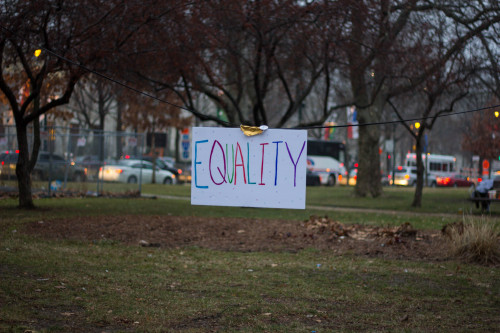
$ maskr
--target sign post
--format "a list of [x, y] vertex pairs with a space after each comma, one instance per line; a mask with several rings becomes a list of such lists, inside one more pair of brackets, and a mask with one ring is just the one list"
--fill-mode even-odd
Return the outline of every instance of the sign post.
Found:
[[488, 160], [484, 159], [486, 160], [483, 160], [482, 165], [483, 170], [482, 173], [484, 175], [488, 175], [489, 173], [490, 164]]
[[190, 137], [190, 132], [188, 128], [185, 128], [181, 133], [181, 137], [180, 146], [181, 150], [180, 159], [184, 161], [189, 161], [190, 157], [190, 150], [191, 146]]

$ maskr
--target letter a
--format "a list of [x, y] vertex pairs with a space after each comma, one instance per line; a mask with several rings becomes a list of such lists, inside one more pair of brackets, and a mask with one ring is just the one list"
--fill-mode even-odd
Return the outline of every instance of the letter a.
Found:
[[[236, 186], [237, 172], [237, 167], [240, 166], [243, 168], [243, 173], [244, 181], [245, 185], [247, 183], [246, 178], [246, 174], [245, 170], [244, 161], [241, 148], [238, 142], [237, 141], [236, 155], [235, 159], [234, 172], [234, 183]], [[238, 150], [240, 154], [241, 164], [237, 164], [238, 152]]]

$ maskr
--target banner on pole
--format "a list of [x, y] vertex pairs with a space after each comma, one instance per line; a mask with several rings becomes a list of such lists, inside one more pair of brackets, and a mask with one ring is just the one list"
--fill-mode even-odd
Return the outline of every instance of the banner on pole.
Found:
[[195, 127], [192, 131], [192, 163], [191, 204], [197, 205], [233, 206], [252, 207], [305, 209], [307, 144], [307, 130], [269, 129], [258, 135], [249, 137], [245, 136], [240, 129], [228, 128]]

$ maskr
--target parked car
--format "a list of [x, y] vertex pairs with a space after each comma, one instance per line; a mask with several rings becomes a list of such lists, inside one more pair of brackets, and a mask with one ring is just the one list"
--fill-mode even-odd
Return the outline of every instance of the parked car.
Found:
[[392, 182], [392, 175], [390, 174], [386, 174], [382, 173], [381, 178], [382, 187], [383, 186], [389, 186]]
[[167, 156], [160, 156], [162, 157], [158, 157], [158, 159], [162, 160], [164, 163], [171, 167], [175, 167], [176, 162], [175, 158]]
[[306, 186], [317, 186], [321, 185], [321, 178], [319, 174], [310, 170], [306, 170]]
[[179, 177], [178, 179], [179, 183], [191, 183], [192, 174], [191, 171], [191, 164], [189, 163], [179, 163], [175, 166], [179, 169]]
[[[85, 169], [77, 165], [73, 162], [66, 160], [61, 156], [57, 154], [43, 151], [40, 151], [35, 166], [31, 173], [32, 181], [41, 181], [50, 179], [55, 180], [65, 180], [81, 182], [86, 180], [86, 173]], [[0, 156], [1, 166], [0, 177], [3, 179], [16, 179], [15, 170], [18, 158], [18, 151], [5, 153]]]
[[469, 187], [474, 186], [475, 188], [475, 184], [467, 177], [459, 174], [453, 174], [448, 177], [436, 177], [436, 182], [437, 186], [444, 187]]
[[87, 155], [83, 156], [79, 156], [74, 159], [74, 163], [78, 166], [83, 168], [86, 172], [87, 177], [90, 179], [94, 179], [97, 177], [99, 169], [99, 168], [105, 163], [100, 161], [99, 156], [95, 155]]
[[[169, 171], [175, 175], [178, 180], [178, 178], [179, 174], [183, 172], [180, 168], [176, 168], [174, 165], [167, 162], [162, 158], [157, 156], [156, 161], [156, 166], [160, 168], [161, 169]], [[126, 156], [125, 159], [140, 159], [153, 163], [153, 157], [149, 155], [144, 155], [142, 156]]]
[[323, 185], [334, 186], [345, 174], [346, 170], [343, 164], [331, 157], [325, 156], [318, 156], [308, 155], [307, 160], [307, 168], [310, 170], [319, 174], [321, 178], [321, 184]]
[[0, 179], [6, 180], [15, 179], [16, 179], [16, 174], [15, 172], [17, 160], [17, 152], [11, 151], [4, 151], [6, 152], [0, 154]]
[[157, 158], [157, 162], [161, 168], [163, 168], [172, 172], [176, 175], [177, 182], [178, 184], [187, 183], [191, 182], [191, 163], [176, 163], [173, 157], [162, 156]]
[[[357, 182], [357, 177], [358, 169], [356, 168], [352, 168], [349, 172], [349, 177], [345, 176], [344, 176], [340, 179], [339, 184], [344, 185], [355, 186]], [[390, 185], [390, 181], [391, 175], [385, 174], [381, 174], [381, 182], [382, 186], [386, 186]]]
[[400, 166], [395, 170], [394, 177], [394, 183], [395, 185], [406, 186], [415, 186], [416, 184], [417, 174], [416, 167], [404, 167]]
[[349, 177], [346, 176], [348, 175], [344, 175], [340, 181], [340, 184], [343, 185], [355, 186], [356, 185], [357, 175], [357, 168], [354, 168], [349, 171]]
[[176, 176], [168, 170], [163, 170], [158, 167], [154, 170], [152, 162], [136, 159], [127, 159], [125, 160], [121, 160], [116, 164], [105, 165], [99, 169], [99, 179], [104, 181], [128, 183], [138, 183], [140, 179], [142, 183], [152, 183], [153, 169], [155, 172], [155, 179], [157, 183], [170, 184], [176, 183]]
[[190, 183], [191, 181], [191, 164], [189, 163], [176, 163], [176, 160], [172, 157], [168, 157], [164, 156], [162, 157], [158, 157], [158, 161], [159, 160], [166, 165], [166, 169], [171, 171], [174, 170], [177, 177], [177, 183], [181, 184], [182, 183]]

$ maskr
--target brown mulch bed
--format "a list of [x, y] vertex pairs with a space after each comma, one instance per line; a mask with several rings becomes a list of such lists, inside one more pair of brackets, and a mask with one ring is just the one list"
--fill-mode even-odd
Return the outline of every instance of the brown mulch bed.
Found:
[[447, 257], [446, 238], [440, 231], [430, 231], [414, 230], [410, 224], [404, 224], [399, 227], [379, 227], [356, 225], [344, 225], [328, 218], [312, 216], [308, 221], [269, 220], [237, 218], [185, 217], [165, 216], [108, 216], [106, 217], [88, 217], [34, 222], [28, 225], [24, 232], [52, 239], [68, 239], [90, 241], [112, 240], [132, 245], [171, 248], [194, 246], [225, 251], [284, 251], [295, 252], [305, 248], [313, 248], [330, 251], [339, 254], [353, 254], [374, 257], [420, 260], [442, 260]]

